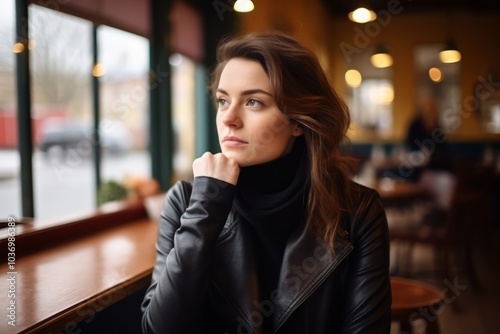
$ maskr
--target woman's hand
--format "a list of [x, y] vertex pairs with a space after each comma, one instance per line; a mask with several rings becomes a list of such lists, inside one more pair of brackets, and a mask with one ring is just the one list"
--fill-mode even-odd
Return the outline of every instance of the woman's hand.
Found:
[[236, 185], [239, 175], [240, 170], [239, 166], [236, 161], [227, 157], [221, 153], [213, 154], [206, 152], [199, 158], [194, 161], [192, 166], [193, 172], [194, 177], [201, 176], [207, 176], [211, 177], [227, 182], [231, 184]]

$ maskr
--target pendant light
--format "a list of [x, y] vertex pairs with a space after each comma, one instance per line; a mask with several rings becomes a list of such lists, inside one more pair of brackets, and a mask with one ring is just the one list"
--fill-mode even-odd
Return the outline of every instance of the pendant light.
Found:
[[393, 64], [393, 60], [392, 56], [389, 52], [388, 48], [384, 45], [382, 44], [378, 44], [375, 48], [374, 53], [371, 55], [370, 60], [373, 66], [379, 68], [385, 68], [390, 66]]
[[439, 59], [444, 63], [455, 63], [461, 60], [461, 54], [457, 47], [455, 40], [453, 38], [449, 38], [445, 45], [444, 49], [443, 50], [439, 52]]
[[461, 54], [457, 46], [455, 39], [453, 38], [454, 22], [453, 12], [450, 12], [448, 16], [447, 29], [447, 33], [448, 39], [447, 39], [443, 49], [439, 53], [439, 58], [441, 62], [446, 63], [455, 63], [461, 60]]
[[250, 12], [254, 9], [254, 5], [252, 1], [250, 0], [237, 0], [234, 4], [234, 10], [238, 12]]
[[360, 4], [357, 8], [350, 12], [349, 11], [348, 18], [352, 21], [358, 23], [365, 23], [370, 22], [376, 20], [377, 16], [375, 12], [368, 7], [367, 5], [363, 3], [364, 4]]

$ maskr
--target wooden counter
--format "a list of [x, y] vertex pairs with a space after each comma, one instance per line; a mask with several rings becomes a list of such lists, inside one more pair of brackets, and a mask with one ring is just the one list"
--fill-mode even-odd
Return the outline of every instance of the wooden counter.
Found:
[[[158, 224], [148, 218], [143, 207], [131, 205], [111, 212], [101, 213], [78, 222], [74, 225], [56, 226], [47, 229], [27, 228], [23, 227], [22, 233], [16, 236], [16, 249], [15, 274], [11, 274], [4, 257], [0, 274], [0, 285], [3, 296], [0, 300], [3, 321], [0, 327], [0, 333], [58, 333], [65, 330], [71, 333], [78, 333], [78, 322], [85, 320], [91, 321], [96, 313], [147, 286], [154, 266], [156, 236]], [[8, 325], [8, 308], [10, 300], [15, 300], [15, 327]], [[7, 290], [15, 283], [15, 298], [5, 298]], [[1, 239], [1, 248], [4, 253], [6, 248], [5, 239]], [[30, 246], [30, 241], [38, 240], [38, 244]], [[81, 227], [86, 224], [86, 233]], [[41, 240], [45, 240], [46, 244], [41, 244]], [[9, 283], [8, 278], [14, 278]]]

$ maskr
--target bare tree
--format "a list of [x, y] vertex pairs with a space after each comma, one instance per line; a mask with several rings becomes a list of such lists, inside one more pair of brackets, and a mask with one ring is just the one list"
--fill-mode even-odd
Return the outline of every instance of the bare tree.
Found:
[[66, 105], [87, 98], [89, 83], [91, 76], [92, 63], [91, 50], [91, 23], [86, 21], [38, 6], [30, 6], [30, 19], [29, 24], [30, 38], [34, 43], [31, 53], [31, 68], [34, 97], [35, 102], [60, 105]]
[[[91, 46], [91, 23], [78, 18], [67, 15], [43, 7], [31, 5], [29, 9], [29, 20], [30, 58], [31, 62], [30, 68], [33, 102], [37, 104], [45, 104], [66, 106], [70, 104], [77, 105], [88, 98], [92, 67]], [[0, 104], [7, 105], [14, 103], [15, 97], [15, 83], [14, 79], [15, 67], [15, 59], [12, 52], [12, 47], [15, 42], [14, 27], [9, 27], [4, 24], [0, 28], [0, 88]]]

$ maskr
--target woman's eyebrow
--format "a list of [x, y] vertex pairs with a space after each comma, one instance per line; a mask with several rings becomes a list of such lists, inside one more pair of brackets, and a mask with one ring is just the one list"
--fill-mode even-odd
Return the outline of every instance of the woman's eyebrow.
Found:
[[[239, 94], [242, 96], [250, 95], [254, 94], [259, 93], [265, 94], [271, 97], [272, 97], [272, 94], [264, 90], [260, 89], [250, 89], [248, 90], [243, 91]], [[218, 88], [217, 91], [223, 94], [230, 95], [224, 89]]]

